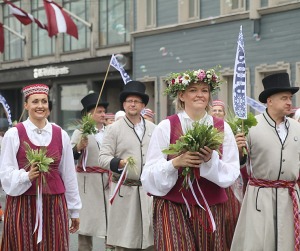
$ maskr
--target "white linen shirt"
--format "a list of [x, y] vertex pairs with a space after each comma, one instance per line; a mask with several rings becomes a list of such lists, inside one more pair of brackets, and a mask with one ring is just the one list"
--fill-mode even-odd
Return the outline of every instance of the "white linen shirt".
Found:
[[[28, 172], [23, 169], [19, 169], [18, 163], [16, 157], [20, 144], [17, 127], [13, 127], [6, 132], [2, 142], [2, 149], [0, 159], [0, 175], [2, 186], [6, 194], [13, 196], [19, 196], [26, 192], [30, 188], [32, 184], [29, 178]], [[71, 218], [79, 218], [79, 209], [81, 209], [81, 201], [79, 195], [76, 175], [72, 149], [68, 134], [62, 129], [62, 154], [59, 166], [59, 171], [66, 190], [65, 195]], [[52, 137], [52, 127], [50, 122], [46, 121], [46, 126], [42, 129], [40, 135], [38, 132], [39, 129], [28, 119], [23, 123], [30, 141], [35, 145], [40, 146], [46, 146], [50, 144]]]
[[[165, 119], [158, 124], [154, 130], [150, 142], [146, 158], [146, 162], [141, 177], [141, 181], [144, 189], [152, 195], [163, 196], [167, 194], [172, 188], [175, 185], [178, 178], [178, 170], [173, 167], [172, 160], [167, 161], [167, 155], [162, 153], [162, 150], [167, 149], [170, 143], [170, 123], [169, 119]], [[233, 184], [240, 174], [239, 155], [238, 149], [236, 143], [235, 138], [229, 125], [224, 121], [224, 138], [222, 159], [219, 159], [218, 153], [214, 150], [212, 154], [212, 158], [207, 162], [200, 164], [200, 175], [221, 187], [226, 188]], [[193, 121], [187, 114], [186, 112], [180, 112], [178, 115], [184, 134], [188, 128], [191, 128]], [[207, 114], [198, 122], [213, 126], [213, 117]]]

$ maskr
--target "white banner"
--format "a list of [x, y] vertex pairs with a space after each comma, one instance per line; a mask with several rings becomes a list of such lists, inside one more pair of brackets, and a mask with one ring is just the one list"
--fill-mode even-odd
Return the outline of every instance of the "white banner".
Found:
[[12, 123], [11, 114], [10, 108], [6, 101], [6, 100], [0, 93], [0, 102], [3, 106], [4, 109], [6, 113], [9, 126], [10, 127], [12, 127]]
[[123, 81], [125, 85], [130, 81], [131, 81], [130, 77], [129, 76], [124, 69], [119, 63], [115, 56], [113, 55], [115, 54], [113, 54], [110, 61], [110, 65], [114, 67], [115, 69], [119, 71], [122, 77]]
[[247, 110], [246, 89], [246, 67], [245, 58], [244, 41], [242, 31], [242, 26], [240, 26], [240, 30], [238, 39], [237, 43], [237, 47], [235, 63], [234, 69], [233, 84], [233, 106], [236, 116], [242, 119], [246, 119], [247, 117]]
[[265, 111], [266, 107], [265, 105], [247, 96], [247, 104], [252, 108], [257, 111], [257, 112], [262, 113]]

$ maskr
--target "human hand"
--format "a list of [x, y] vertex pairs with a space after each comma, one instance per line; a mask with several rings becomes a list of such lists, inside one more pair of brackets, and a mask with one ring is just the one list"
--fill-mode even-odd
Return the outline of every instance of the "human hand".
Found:
[[181, 168], [179, 167], [184, 167], [199, 168], [200, 164], [203, 163], [203, 159], [200, 157], [200, 153], [198, 152], [190, 152], [188, 151], [174, 158], [172, 161], [173, 166], [177, 169]]
[[213, 150], [206, 146], [203, 147], [205, 148], [200, 148], [200, 157], [204, 160], [202, 161], [207, 162], [211, 159], [213, 151]]
[[77, 151], [81, 151], [87, 147], [88, 143], [88, 137], [84, 136], [82, 136], [80, 140], [77, 144], [76, 147]]
[[71, 218], [71, 225], [69, 229], [70, 234], [71, 233], [76, 233], [74, 232], [78, 231], [80, 222], [80, 219], [78, 218]]
[[238, 133], [235, 135], [235, 139], [238, 147], [239, 152], [239, 156], [241, 159], [244, 155], [244, 150], [246, 147], [246, 136], [245, 138], [244, 133]]
[[119, 164], [118, 168], [121, 169], [122, 169], [126, 166], [127, 162], [127, 159], [121, 159], [119, 163]]
[[28, 173], [29, 180], [32, 182], [37, 178], [39, 177], [39, 172], [40, 174], [38, 166], [37, 167], [36, 163], [35, 163], [31, 165], [30, 168], [29, 172]]

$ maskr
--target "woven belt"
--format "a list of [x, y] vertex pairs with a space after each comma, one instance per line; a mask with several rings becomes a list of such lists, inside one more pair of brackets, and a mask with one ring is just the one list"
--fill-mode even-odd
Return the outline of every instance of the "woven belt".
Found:
[[[142, 185], [140, 180], [127, 179], [125, 180], [124, 181], [122, 185], [129, 186], [140, 186]], [[119, 177], [117, 177], [113, 175], [112, 178], [112, 182], [117, 183], [119, 181]]]
[[297, 197], [296, 193], [295, 186], [298, 182], [296, 181], [274, 180], [274, 181], [259, 179], [255, 179], [251, 177], [249, 181], [249, 185], [257, 187], [266, 188], [285, 188], [289, 189], [289, 193], [292, 199], [293, 206], [294, 224], [294, 229], [295, 247], [294, 251], [300, 251], [300, 218], [298, 205], [297, 201]]
[[109, 171], [100, 167], [94, 166], [88, 166], [87, 165], [86, 170], [85, 172], [82, 166], [77, 166], [76, 169], [77, 172], [80, 173], [109, 173]]

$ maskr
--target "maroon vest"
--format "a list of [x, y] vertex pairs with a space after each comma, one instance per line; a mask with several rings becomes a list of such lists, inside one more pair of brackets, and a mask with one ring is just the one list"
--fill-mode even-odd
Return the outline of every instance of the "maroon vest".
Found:
[[[61, 194], [65, 192], [65, 188], [59, 172], [59, 164], [61, 160], [62, 150], [62, 135], [61, 130], [58, 126], [52, 125], [52, 138], [50, 144], [46, 147], [47, 151], [47, 156], [52, 157], [54, 161], [49, 167], [49, 172], [44, 174], [46, 181], [45, 185], [43, 185], [43, 194]], [[20, 142], [20, 146], [17, 153], [17, 159], [20, 170], [22, 168], [28, 170], [29, 169], [28, 165], [28, 161], [26, 158], [25, 146], [23, 142], [27, 142], [32, 149], [39, 149], [40, 147], [33, 144], [28, 137], [26, 130], [22, 122], [16, 125], [18, 132]], [[36, 181], [32, 181], [32, 186], [23, 194], [30, 195], [36, 195]]]
[[[202, 177], [198, 181], [198, 182], [207, 202], [210, 206], [213, 205], [226, 202], [228, 198], [226, 194], [225, 189], [220, 187], [214, 183]], [[185, 203], [183, 199], [182, 194], [183, 194], [187, 201], [189, 205], [198, 205], [194, 198], [192, 194], [191, 189], [185, 190], [187, 189], [182, 188], [183, 179], [182, 172], [182, 167], [178, 171], [178, 179], [174, 187], [170, 190], [168, 194], [162, 197], [163, 198], [170, 201], [183, 204]], [[182, 129], [178, 115], [174, 115], [167, 117], [170, 121], [170, 143], [174, 144], [179, 137], [183, 134]], [[213, 117], [214, 127], [220, 131], [224, 131], [224, 120], [217, 118]], [[193, 186], [195, 193], [199, 201], [202, 205], [204, 204], [198, 188], [196, 183], [194, 180]]]

